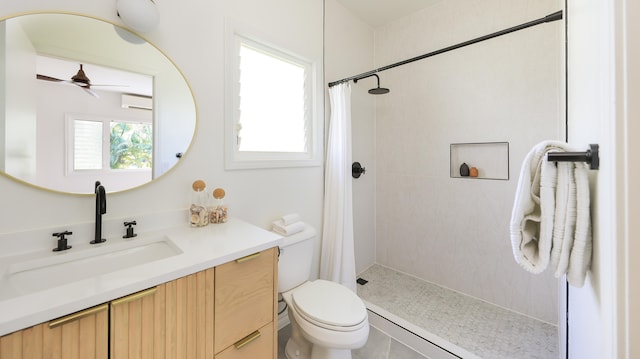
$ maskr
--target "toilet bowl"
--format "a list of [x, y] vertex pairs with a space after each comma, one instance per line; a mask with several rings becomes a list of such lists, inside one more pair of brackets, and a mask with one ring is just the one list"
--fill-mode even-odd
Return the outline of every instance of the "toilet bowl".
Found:
[[[338, 283], [320, 279], [308, 281], [313, 246], [311, 239], [315, 237], [315, 231], [309, 227], [303, 233], [282, 239], [279, 266], [279, 291], [287, 305], [289, 320], [291, 324], [291, 336], [286, 345], [285, 352], [287, 359], [352, 359], [351, 350], [363, 347], [368, 339], [369, 326], [366, 308], [361, 299], [348, 288]], [[302, 266], [309, 267], [306, 271]]]
[[[311, 282], [306, 282], [290, 291], [282, 294], [283, 298], [288, 306], [289, 318], [292, 325], [292, 336], [288, 343], [285, 352], [289, 359], [299, 358], [326, 359], [351, 359], [351, 349], [361, 348], [367, 342], [369, 327], [366, 308], [361, 300], [355, 294], [345, 287], [339, 284], [324, 280], [316, 280]], [[294, 330], [298, 330], [301, 335], [293, 335]]]

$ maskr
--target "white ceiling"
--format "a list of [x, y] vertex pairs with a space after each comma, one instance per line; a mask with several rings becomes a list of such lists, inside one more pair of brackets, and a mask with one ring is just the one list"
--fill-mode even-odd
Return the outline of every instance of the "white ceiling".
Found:
[[30, 14], [5, 20], [20, 26], [38, 55], [35, 72], [39, 74], [59, 79], [69, 83], [82, 63], [86, 75], [91, 81], [92, 90], [101, 91], [110, 91], [151, 96], [153, 89], [153, 76], [163, 71], [164, 66], [169, 66], [169, 60], [149, 43], [124, 41], [119, 29], [109, 23], [82, 16], [59, 14]]
[[436, 3], [443, 0], [336, 0], [355, 15], [373, 27], [377, 27], [401, 18], [419, 10], [423, 9]]

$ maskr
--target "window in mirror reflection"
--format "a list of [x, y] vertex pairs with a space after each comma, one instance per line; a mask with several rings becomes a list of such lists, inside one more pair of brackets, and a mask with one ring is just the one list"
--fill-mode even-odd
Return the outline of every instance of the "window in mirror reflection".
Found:
[[112, 121], [110, 125], [111, 126], [110, 143], [110, 167], [112, 170], [121, 169], [137, 169], [146, 168], [150, 169], [152, 166], [152, 124], [123, 122]]
[[73, 171], [86, 170], [98, 170], [102, 169], [102, 138], [103, 126], [102, 122], [98, 121], [74, 120], [73, 125], [74, 132], [73, 141]]
[[72, 172], [91, 171], [98, 173], [106, 173], [110, 171], [135, 170], [151, 171], [153, 162], [153, 132], [151, 123], [114, 120], [96, 117], [92, 118], [85, 116], [68, 116], [69, 132], [67, 148], [71, 166], [68, 170]]

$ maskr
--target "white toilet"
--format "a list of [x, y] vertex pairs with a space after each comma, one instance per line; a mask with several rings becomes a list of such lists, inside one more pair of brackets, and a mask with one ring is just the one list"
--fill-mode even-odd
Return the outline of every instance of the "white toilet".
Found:
[[363, 347], [367, 341], [369, 329], [366, 307], [360, 298], [349, 289], [338, 283], [322, 280], [309, 281], [314, 246], [315, 230], [308, 225], [304, 231], [284, 238], [279, 246], [281, 250], [278, 269], [278, 290], [288, 306], [288, 316], [291, 323], [291, 336], [286, 345], [285, 352], [288, 359], [352, 359], [351, 350]]

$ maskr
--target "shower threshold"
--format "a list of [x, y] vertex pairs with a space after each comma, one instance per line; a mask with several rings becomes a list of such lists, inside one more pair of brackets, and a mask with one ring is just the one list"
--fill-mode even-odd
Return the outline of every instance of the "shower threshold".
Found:
[[529, 359], [533, 358], [546, 359], [558, 359], [558, 330], [557, 326], [528, 317], [462, 294], [376, 264], [359, 275], [369, 282], [365, 285], [358, 285], [358, 294], [366, 304], [371, 325], [379, 329], [428, 358], [439, 359], [461, 358], [470, 359]]

